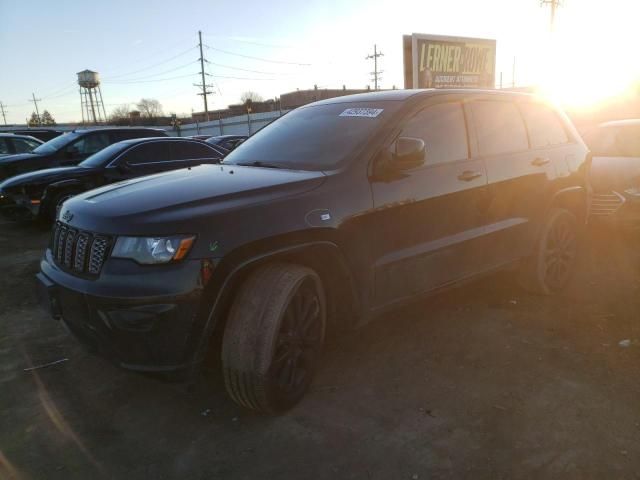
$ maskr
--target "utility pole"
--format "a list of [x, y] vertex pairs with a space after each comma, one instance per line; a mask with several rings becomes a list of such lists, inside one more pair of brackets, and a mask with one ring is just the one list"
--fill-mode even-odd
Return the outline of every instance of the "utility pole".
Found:
[[541, 7], [550, 6], [550, 30], [553, 31], [555, 26], [555, 17], [557, 9], [561, 4], [561, 0], [540, 0]]
[[383, 56], [383, 53], [377, 51], [377, 46], [378, 45], [374, 44], [374, 55], [368, 55], [365, 59], [374, 59], [374, 72], [371, 72], [374, 78], [374, 90], [378, 90], [378, 80], [381, 79], [381, 75], [384, 71], [378, 71], [378, 67], [377, 63], [378, 57]]
[[33, 100], [28, 100], [31, 102], [33, 102], [35, 107], [37, 120], [39, 126], [41, 123], [41, 119], [39, 113], [37, 102], [40, 101], [41, 101], [41, 99], [37, 99], [36, 100], [35, 95], [32, 91], [32, 96]]
[[209, 121], [209, 115], [208, 106], [207, 95], [212, 93], [211, 91], [207, 91], [207, 88], [212, 86], [206, 84], [205, 79], [205, 73], [204, 64], [205, 60], [203, 54], [203, 48], [201, 31], [198, 31], [199, 39], [199, 44], [201, 69], [202, 84], [194, 84], [194, 86], [200, 87], [203, 91], [197, 95], [202, 95], [204, 100], [204, 108], [206, 121]]
[[0, 102], [0, 110], [2, 113], [3, 118], [5, 127], [7, 125], [6, 116], [5, 109], [4, 111], [4, 106], [2, 102]]

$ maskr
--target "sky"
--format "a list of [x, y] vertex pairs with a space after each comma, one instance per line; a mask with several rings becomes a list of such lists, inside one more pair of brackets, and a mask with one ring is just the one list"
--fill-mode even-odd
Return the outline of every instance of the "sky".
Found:
[[[189, 0], [113, 0], [98, 2], [63, 0], [0, 0], [0, 100], [5, 106], [7, 123], [24, 123], [33, 110], [32, 93], [40, 99], [39, 110], [48, 109], [58, 122], [81, 121], [80, 103], [75, 74], [84, 69], [99, 71], [107, 113], [126, 103], [133, 109], [141, 98], [158, 98], [165, 113], [187, 114], [204, 109], [195, 83], [201, 83], [197, 31], [202, 30], [208, 82], [215, 93], [209, 97], [209, 110], [218, 109], [239, 102], [243, 91], [255, 91], [266, 99], [297, 89], [320, 88], [364, 88], [371, 84], [372, 61], [364, 58], [373, 52], [374, 43], [384, 55], [378, 60], [382, 72], [381, 88], [403, 87], [402, 34], [421, 33], [497, 39], [496, 80], [502, 75], [504, 85], [543, 85], [566, 101], [585, 102], [598, 89], [602, 95], [626, 88], [633, 79], [640, 78], [640, 63], [633, 51], [637, 43], [636, 24], [639, 11], [636, 0], [564, 0], [558, 11], [555, 33], [549, 31], [549, 8], [541, 8], [539, 0], [397, 0], [393, 2], [378, 0], [307, 0], [233, 1]], [[515, 56], [515, 80], [512, 74]]]

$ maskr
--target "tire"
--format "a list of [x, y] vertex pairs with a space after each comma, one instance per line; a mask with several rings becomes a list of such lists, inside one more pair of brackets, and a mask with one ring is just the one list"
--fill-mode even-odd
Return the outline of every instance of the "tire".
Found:
[[72, 191], [63, 191], [54, 195], [51, 200], [44, 205], [44, 209], [40, 217], [46, 222], [51, 223], [56, 220], [58, 211], [64, 201], [78, 194], [80, 192]]
[[299, 265], [274, 263], [259, 268], [249, 276], [241, 287], [231, 307], [223, 338], [222, 351], [222, 365], [226, 389], [232, 399], [237, 403], [249, 409], [271, 414], [285, 411], [298, 403], [307, 391], [316, 369], [325, 335], [326, 323], [326, 304], [324, 290], [320, 278], [313, 270]]
[[527, 258], [521, 268], [518, 280], [522, 287], [531, 292], [546, 295], [558, 293], [566, 286], [572, 275], [578, 250], [578, 241], [579, 233], [578, 222], [574, 214], [565, 209], [553, 208], [548, 214], [539, 236], [534, 252], [531, 257]]

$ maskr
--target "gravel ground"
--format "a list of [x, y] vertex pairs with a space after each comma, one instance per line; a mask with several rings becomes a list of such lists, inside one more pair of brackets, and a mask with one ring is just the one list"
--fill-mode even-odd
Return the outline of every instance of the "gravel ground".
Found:
[[[637, 235], [603, 229], [590, 231], [572, 285], [563, 295], [551, 298], [528, 295], [517, 288], [509, 274], [496, 275], [394, 312], [360, 330], [332, 339], [311, 392], [300, 405], [282, 417], [261, 417], [238, 408], [225, 396], [222, 379], [214, 363], [193, 388], [119, 370], [101, 358], [92, 356], [37, 306], [33, 278], [49, 234], [31, 225], [0, 224], [0, 479], [138, 478], [241, 479], [270, 478], [418, 479], [437, 478], [640, 478], [640, 323], [638, 319], [640, 258]], [[25, 372], [25, 368], [65, 358], [69, 360], [46, 368]]]

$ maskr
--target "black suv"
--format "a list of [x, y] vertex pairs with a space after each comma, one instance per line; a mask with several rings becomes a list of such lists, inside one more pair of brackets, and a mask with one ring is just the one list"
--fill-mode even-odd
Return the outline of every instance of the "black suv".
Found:
[[37, 218], [47, 221], [52, 221], [57, 207], [67, 199], [82, 192], [101, 186], [128, 179], [160, 172], [195, 166], [206, 163], [218, 163], [228, 151], [199, 141], [183, 138], [157, 137], [127, 140], [110, 145], [91, 156], [76, 166], [61, 167], [45, 169], [14, 176], [0, 183], [0, 212], [5, 217], [11, 219]]
[[124, 140], [136, 138], [168, 136], [164, 130], [150, 128], [96, 128], [92, 129], [77, 129], [54, 138], [39, 146], [29, 153], [11, 155], [0, 157], [0, 180], [22, 173], [59, 166], [76, 165], [89, 156], [114, 143]]
[[62, 320], [77, 336], [124, 367], [140, 371], [190, 370], [202, 362], [213, 335], [222, 335], [222, 367], [228, 393], [237, 403], [262, 412], [278, 412], [299, 402], [311, 381], [327, 329], [363, 324], [381, 312], [423, 295], [511, 265], [528, 288], [548, 295], [564, 287], [571, 273], [580, 225], [586, 220], [588, 150], [565, 115], [528, 94], [454, 90], [406, 90], [361, 94], [322, 101], [296, 109], [246, 140], [222, 162], [135, 180], [81, 194], [64, 203], [38, 276], [43, 300], [55, 318]]

